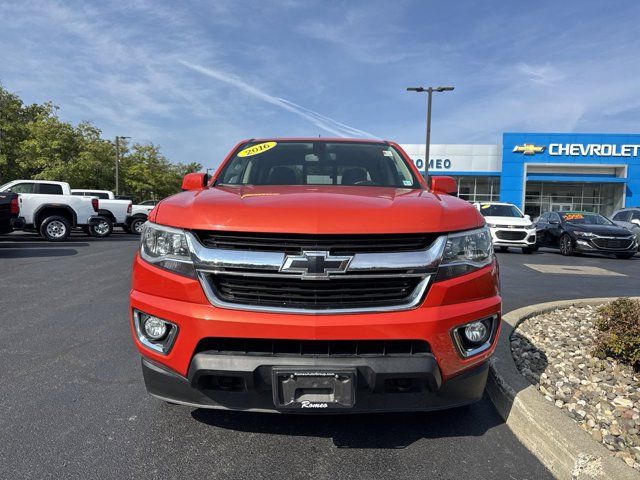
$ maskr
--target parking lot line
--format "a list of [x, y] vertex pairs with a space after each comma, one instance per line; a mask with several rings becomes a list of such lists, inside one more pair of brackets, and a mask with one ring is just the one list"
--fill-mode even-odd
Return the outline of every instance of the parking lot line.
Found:
[[627, 275], [613, 271], [598, 267], [585, 266], [563, 265], [539, 264], [523, 264], [527, 267], [542, 273], [555, 274], [587, 275], [602, 276], [627, 276]]

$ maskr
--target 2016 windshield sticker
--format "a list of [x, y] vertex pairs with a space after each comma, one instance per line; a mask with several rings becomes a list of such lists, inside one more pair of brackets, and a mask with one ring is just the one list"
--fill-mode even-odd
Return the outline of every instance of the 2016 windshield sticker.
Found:
[[237, 157], [247, 157], [260, 154], [275, 147], [278, 143], [274, 141], [269, 141], [271, 142], [266, 142], [254, 145], [246, 148], [241, 151], [237, 154]]
[[384, 156], [389, 157], [393, 157], [393, 152], [389, 150], [383, 150], [382, 152]]
[[403, 180], [403, 185], [406, 186], [411, 186], [413, 182], [410, 180]]
[[577, 213], [579, 214], [567, 214], [563, 215], [565, 221], [577, 220], [584, 219], [584, 216], [585, 215]]

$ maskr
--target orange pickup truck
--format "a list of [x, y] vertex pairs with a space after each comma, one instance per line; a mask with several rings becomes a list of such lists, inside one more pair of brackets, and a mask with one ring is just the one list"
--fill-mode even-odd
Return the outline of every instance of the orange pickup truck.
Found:
[[456, 185], [451, 177], [432, 177], [429, 187], [404, 151], [394, 142], [368, 140], [303, 138], [299, 139], [254, 139], [241, 142], [230, 153], [212, 177], [199, 173], [186, 175], [182, 192], [161, 201], [150, 213], [141, 235], [141, 247], [134, 260], [130, 298], [131, 332], [142, 359], [142, 369], [148, 393], [162, 400], [194, 407], [281, 412], [332, 412], [417, 411], [447, 408], [470, 403], [482, 398], [490, 359], [500, 330], [501, 302], [498, 269], [489, 232], [481, 215], [471, 204], [455, 197]]

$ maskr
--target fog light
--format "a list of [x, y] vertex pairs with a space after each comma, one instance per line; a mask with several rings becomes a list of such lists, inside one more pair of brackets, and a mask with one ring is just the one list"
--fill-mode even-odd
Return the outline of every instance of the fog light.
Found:
[[144, 330], [147, 337], [153, 340], [159, 340], [165, 336], [168, 330], [167, 323], [162, 320], [152, 316], [149, 316], [144, 323]]
[[163, 355], [167, 355], [171, 349], [176, 339], [179, 330], [178, 325], [171, 322], [142, 312], [135, 309], [133, 311], [133, 322], [137, 340], [146, 347]]
[[479, 344], [485, 342], [488, 338], [489, 334], [489, 330], [485, 324], [479, 321], [476, 321], [465, 326], [464, 331], [465, 338], [471, 343], [475, 344]]
[[462, 325], [453, 329], [452, 334], [453, 340], [460, 354], [464, 358], [468, 358], [486, 351], [495, 345], [495, 336], [498, 330], [500, 318], [498, 314]]

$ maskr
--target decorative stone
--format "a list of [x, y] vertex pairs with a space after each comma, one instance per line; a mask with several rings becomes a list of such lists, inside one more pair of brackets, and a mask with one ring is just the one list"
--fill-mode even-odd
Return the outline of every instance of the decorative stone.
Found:
[[593, 327], [598, 314], [596, 308], [576, 306], [543, 314], [524, 320], [512, 334], [511, 348], [515, 363], [519, 370], [540, 392], [543, 396], [570, 417], [596, 441], [601, 443], [631, 466], [640, 471], [640, 373], [635, 373], [630, 366], [619, 363], [611, 358], [601, 359], [593, 355], [596, 338], [600, 333]]

